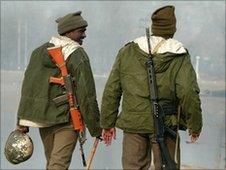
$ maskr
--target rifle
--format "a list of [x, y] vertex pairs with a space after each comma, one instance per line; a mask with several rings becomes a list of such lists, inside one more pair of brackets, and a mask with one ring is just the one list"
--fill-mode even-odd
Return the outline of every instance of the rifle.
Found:
[[[74, 93], [74, 83], [72, 78], [70, 74], [68, 74], [68, 69], [67, 71], [66, 63], [63, 56], [62, 51], [62, 47], [61, 46], [57, 46], [53, 47], [47, 48], [48, 52], [52, 58], [52, 59], [60, 70], [61, 72], [61, 78], [51, 77], [50, 78], [49, 82], [52, 83], [58, 84], [64, 86], [66, 90], [66, 94], [69, 105], [70, 110], [70, 114], [72, 121], [73, 126], [75, 131], [78, 131], [79, 136], [77, 137], [79, 138], [80, 150], [82, 158], [83, 166], [86, 167], [86, 162], [83, 148], [85, 131], [85, 126], [83, 122], [82, 118]], [[62, 98], [65, 98], [65, 95], [62, 95]]]
[[167, 170], [176, 170], [178, 169], [176, 164], [174, 160], [171, 157], [168, 149], [167, 146], [164, 141], [164, 134], [166, 131], [167, 129], [168, 133], [172, 134], [172, 130], [164, 127], [164, 113], [162, 108], [158, 103], [157, 85], [155, 72], [154, 67], [154, 65], [151, 52], [150, 39], [150, 35], [149, 30], [150, 29], [146, 28], [146, 34], [148, 46], [148, 62], [147, 60], [146, 65], [148, 72], [149, 86], [150, 94], [150, 98], [154, 115], [154, 121], [156, 132], [157, 137], [157, 141], [159, 145], [162, 155], [163, 163], [163, 167]]

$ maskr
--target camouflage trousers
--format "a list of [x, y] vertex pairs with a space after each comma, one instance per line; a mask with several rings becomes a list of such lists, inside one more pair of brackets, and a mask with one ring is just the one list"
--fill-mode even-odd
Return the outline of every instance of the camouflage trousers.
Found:
[[44, 147], [45, 154], [47, 162], [46, 169], [49, 170], [57, 169], [64, 170], [68, 169], [70, 165], [73, 152], [75, 148], [78, 136], [78, 134], [74, 131], [73, 126], [69, 123], [65, 123], [67, 124], [61, 124], [45, 128], [39, 128], [39, 130]]
[[[123, 138], [122, 165], [124, 170], [134, 170], [132, 169], [141, 170], [146, 170], [151, 169], [152, 156], [153, 154], [153, 161], [155, 170], [163, 170], [162, 159], [162, 158], [159, 146], [156, 140], [152, 139], [150, 135], [146, 134], [142, 134], [130, 133], [123, 132]], [[171, 156], [174, 160], [175, 150], [175, 142], [171, 138], [167, 137], [165, 141], [169, 150]], [[180, 167], [180, 148], [178, 143], [177, 156], [177, 166]]]

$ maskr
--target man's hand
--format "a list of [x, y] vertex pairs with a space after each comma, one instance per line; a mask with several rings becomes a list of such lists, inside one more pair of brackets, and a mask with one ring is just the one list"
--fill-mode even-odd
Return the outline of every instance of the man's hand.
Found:
[[28, 133], [29, 131], [29, 127], [20, 125], [17, 125], [16, 131], [17, 130], [18, 130], [23, 133]]
[[115, 128], [111, 128], [109, 129], [103, 129], [102, 132], [102, 137], [105, 144], [107, 146], [111, 145], [112, 140], [113, 139], [111, 138], [116, 139], [116, 129]]
[[191, 137], [191, 141], [185, 141], [188, 143], [195, 143], [198, 139], [200, 134], [199, 134], [189, 131], [189, 136]]

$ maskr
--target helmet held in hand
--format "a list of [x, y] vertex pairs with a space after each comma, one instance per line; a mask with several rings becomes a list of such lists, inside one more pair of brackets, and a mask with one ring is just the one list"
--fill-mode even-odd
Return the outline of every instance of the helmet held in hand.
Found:
[[18, 130], [14, 130], [9, 136], [6, 142], [4, 152], [7, 159], [7, 160], [13, 164], [18, 164], [27, 160], [32, 156], [33, 150], [34, 149], [32, 139], [26, 133], [22, 133], [22, 132]]

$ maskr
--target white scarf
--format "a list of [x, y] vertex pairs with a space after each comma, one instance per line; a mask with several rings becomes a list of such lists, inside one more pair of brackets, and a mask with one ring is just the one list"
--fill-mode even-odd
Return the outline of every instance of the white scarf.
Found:
[[67, 59], [70, 54], [74, 52], [77, 48], [82, 47], [79, 43], [76, 42], [65, 36], [63, 36], [57, 35], [59, 36], [52, 37], [50, 41], [48, 41], [56, 46], [62, 46], [62, 52], [65, 60]]
[[[178, 41], [174, 39], [171, 38], [164, 41], [162, 45], [157, 49], [156, 53], [162, 53], [169, 52], [179, 54], [186, 53], [186, 51], [184, 47], [183, 48], [183, 44]], [[137, 38], [133, 41], [139, 45], [139, 46], [144, 52], [148, 53], [148, 49], [147, 40], [146, 36], [142, 36], [142, 37]], [[154, 36], [150, 36], [150, 41], [152, 53], [153, 53], [153, 49], [164, 39], [162, 37]]]

